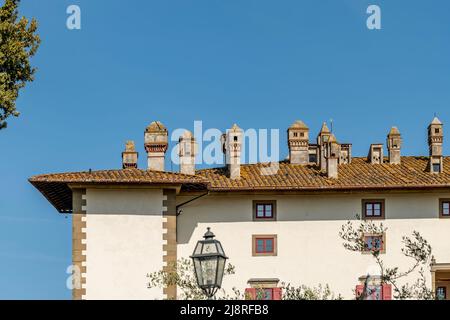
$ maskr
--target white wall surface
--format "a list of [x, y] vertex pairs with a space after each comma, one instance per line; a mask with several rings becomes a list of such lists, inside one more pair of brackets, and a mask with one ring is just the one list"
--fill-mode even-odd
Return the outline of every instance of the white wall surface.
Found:
[[162, 190], [126, 189], [87, 189], [86, 198], [87, 196], [86, 261], [87, 270], [86, 279], [86, 299], [162, 299], [162, 289], [155, 288], [147, 289], [147, 273], [158, 271], [162, 268], [162, 248], [163, 244], [162, 235], [162, 207], [163, 195]]
[[[230, 293], [233, 286], [242, 290], [248, 286], [247, 281], [251, 278], [275, 278], [297, 285], [303, 284], [311, 286], [321, 284], [329, 284], [334, 292], [342, 294], [346, 298], [351, 299], [359, 277], [372, 271], [375, 264], [372, 256], [346, 251], [338, 234], [341, 227], [348, 219], [355, 219], [356, 214], [361, 214], [361, 198], [384, 198], [386, 202], [386, 219], [382, 222], [388, 228], [386, 238], [387, 252], [383, 256], [388, 266], [398, 266], [402, 269], [409, 267], [411, 261], [401, 254], [402, 236], [411, 234], [413, 230], [417, 230], [429, 241], [433, 248], [433, 253], [438, 263], [450, 263], [450, 219], [439, 219], [439, 198], [450, 198], [450, 194], [416, 193], [386, 194], [306, 195], [266, 196], [208, 196], [195, 201], [183, 207], [183, 212], [178, 218], [178, 257], [189, 257], [197, 240], [201, 239], [207, 227], [211, 227], [216, 236], [222, 243], [229, 260], [236, 268], [236, 274], [224, 278], [224, 288]], [[278, 255], [274, 257], [269, 256], [259, 257], [252, 257], [252, 234], [278, 234]], [[255, 199], [277, 200], [277, 221], [254, 222], [252, 216], [252, 201]], [[177, 202], [183, 202], [189, 198], [178, 198]], [[430, 282], [432, 276], [427, 273]]]

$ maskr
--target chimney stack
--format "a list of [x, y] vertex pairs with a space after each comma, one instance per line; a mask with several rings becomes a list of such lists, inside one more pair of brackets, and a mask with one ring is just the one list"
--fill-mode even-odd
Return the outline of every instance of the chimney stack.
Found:
[[287, 131], [288, 136], [289, 158], [290, 163], [293, 164], [307, 165], [309, 162], [309, 128], [301, 121], [297, 121], [289, 127]]
[[179, 149], [180, 169], [180, 173], [184, 174], [193, 175], [195, 174], [195, 159], [197, 152], [197, 146], [193, 135], [190, 131], [186, 130], [179, 138]]
[[371, 144], [368, 157], [371, 164], [383, 164], [384, 157], [383, 152], [383, 144]]
[[392, 127], [387, 137], [387, 146], [389, 158], [389, 163], [392, 164], [400, 164], [401, 162], [401, 135], [397, 127]]
[[234, 179], [240, 179], [240, 160], [241, 156], [242, 134], [242, 130], [235, 123], [231, 129], [227, 130], [225, 137], [224, 146], [226, 157], [226, 163], [228, 168], [229, 178]]
[[347, 164], [351, 163], [352, 157], [352, 144], [350, 143], [342, 143], [344, 144], [340, 144], [339, 160], [339, 164]]
[[122, 168], [124, 169], [133, 168], [137, 168], [138, 156], [138, 152], [136, 152], [135, 147], [134, 141], [127, 141], [125, 146], [125, 150], [122, 154]]
[[326, 160], [326, 170], [328, 178], [337, 179], [338, 177], [338, 171], [339, 149], [339, 145], [334, 135], [332, 134], [329, 139], [328, 142], [328, 148]]
[[328, 153], [328, 144], [331, 134], [331, 133], [326, 124], [326, 122], [324, 122], [320, 131], [317, 137], [317, 142], [319, 150], [318, 155], [319, 156], [318, 161], [321, 171], [326, 171], [327, 169], [327, 160], [326, 160], [328, 156], [327, 151]]
[[430, 160], [429, 161], [429, 169], [431, 173], [443, 173], [443, 154], [442, 150], [443, 140], [443, 125], [439, 119], [436, 116], [428, 127], [428, 139]]
[[168, 132], [166, 128], [162, 123], [158, 121], [154, 121], [146, 128], [144, 138], [145, 142], [144, 146], [147, 153], [148, 163], [148, 170], [164, 171], [165, 156], [168, 146]]

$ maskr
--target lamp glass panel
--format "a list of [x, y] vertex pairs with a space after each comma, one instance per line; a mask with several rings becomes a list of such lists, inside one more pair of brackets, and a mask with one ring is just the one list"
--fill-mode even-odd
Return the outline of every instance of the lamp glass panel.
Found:
[[226, 260], [222, 257], [218, 257], [218, 261], [217, 278], [217, 285], [220, 286], [221, 286], [223, 278], [225, 266], [225, 262]]
[[217, 248], [217, 252], [220, 254], [225, 255], [223, 248], [220, 242], [216, 242]]
[[198, 285], [201, 286], [203, 285], [203, 281], [202, 270], [200, 259], [196, 258], [194, 260], [194, 268], [196, 275]]
[[214, 242], [210, 242], [208, 243], [204, 243], [203, 247], [202, 254], [206, 254], [217, 253], [217, 251], [216, 246]]
[[217, 264], [217, 258], [213, 257], [215, 258], [206, 259], [202, 259], [201, 262], [201, 266], [203, 281], [203, 285], [208, 286], [212, 286], [216, 285]]
[[203, 242], [202, 244], [202, 242], [198, 242], [194, 251], [194, 255], [197, 255], [202, 253]]

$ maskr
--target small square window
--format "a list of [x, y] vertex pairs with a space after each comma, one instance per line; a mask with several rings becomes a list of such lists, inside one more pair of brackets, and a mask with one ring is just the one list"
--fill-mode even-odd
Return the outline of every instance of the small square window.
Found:
[[298, 133], [296, 132], [294, 132], [293, 135], [294, 137], [298, 137]]
[[363, 213], [362, 211], [363, 218], [372, 219], [384, 219], [385, 208], [385, 204], [384, 200], [376, 200], [368, 199], [364, 200], [363, 198], [362, 203]]
[[304, 137], [305, 135], [304, 131], [303, 133], [302, 131], [300, 134], [301, 137]]
[[277, 236], [275, 235], [253, 235], [252, 238], [253, 244], [252, 255], [255, 256], [276, 256], [277, 254]]
[[315, 154], [309, 154], [309, 163], [316, 163], [317, 161], [317, 155]]
[[263, 201], [255, 200], [257, 201], [253, 201], [253, 219], [254, 221], [275, 220], [276, 218], [276, 201], [269, 201], [265, 200]]
[[439, 202], [440, 203], [439, 216], [442, 218], [450, 218], [450, 199], [440, 199]]
[[435, 128], [435, 132], [437, 135], [440, 131], [439, 128]]

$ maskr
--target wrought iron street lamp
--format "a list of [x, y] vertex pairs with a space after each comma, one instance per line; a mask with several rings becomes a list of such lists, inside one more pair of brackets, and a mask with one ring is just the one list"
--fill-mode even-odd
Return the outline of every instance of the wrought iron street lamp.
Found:
[[197, 283], [198, 285], [209, 299], [212, 299], [216, 293], [221, 287], [225, 267], [225, 263], [228, 258], [225, 254], [222, 246], [219, 241], [214, 239], [215, 235], [211, 232], [208, 226], [207, 231], [204, 235], [204, 240], [199, 240], [191, 257], [193, 261]]

